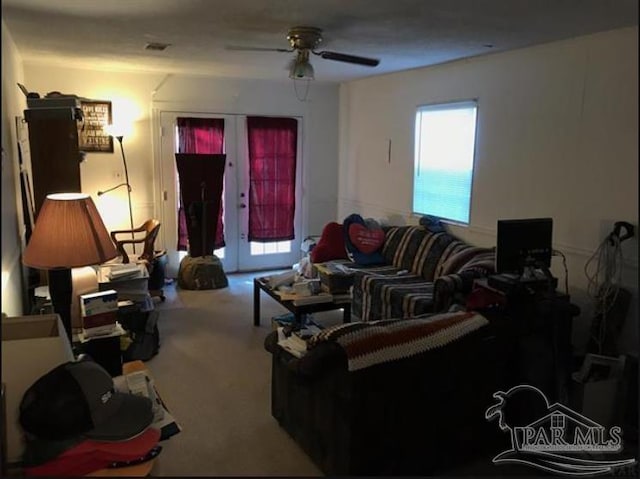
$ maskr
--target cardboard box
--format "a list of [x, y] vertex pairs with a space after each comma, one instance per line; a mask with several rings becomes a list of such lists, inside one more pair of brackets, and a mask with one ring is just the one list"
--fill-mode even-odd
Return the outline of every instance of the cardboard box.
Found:
[[334, 268], [331, 263], [321, 263], [313, 265], [314, 269], [319, 277], [321, 282], [321, 290], [331, 293], [348, 293], [354, 281], [354, 273], [346, 273]]
[[63, 325], [57, 314], [3, 318], [1, 324], [2, 328], [2, 381], [6, 386], [7, 463], [20, 461], [24, 450], [22, 429], [19, 424], [19, 405], [26, 390], [39, 378], [57, 366], [75, 359]]

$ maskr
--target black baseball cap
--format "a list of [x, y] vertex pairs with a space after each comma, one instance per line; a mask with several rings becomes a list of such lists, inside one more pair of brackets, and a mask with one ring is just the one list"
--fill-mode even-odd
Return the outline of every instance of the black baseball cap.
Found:
[[41, 439], [56, 440], [68, 439], [80, 435], [92, 439], [106, 441], [117, 441], [126, 440], [141, 434], [153, 421], [152, 403], [148, 398], [115, 391], [113, 380], [107, 371], [100, 365], [92, 361], [67, 362], [53, 369], [41, 377], [25, 392], [20, 405], [20, 424], [26, 432]]

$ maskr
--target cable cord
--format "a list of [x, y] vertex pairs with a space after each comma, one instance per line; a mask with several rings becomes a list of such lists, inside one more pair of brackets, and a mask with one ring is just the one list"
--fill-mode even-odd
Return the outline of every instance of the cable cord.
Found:
[[598, 352], [601, 353], [606, 334], [607, 315], [613, 306], [617, 298], [622, 278], [622, 265], [623, 259], [619, 236], [610, 233], [603, 241], [586, 263], [584, 269], [588, 282], [587, 293], [594, 301], [595, 310], [594, 312], [595, 318], [601, 318], [597, 328], [592, 329], [592, 336], [598, 347]]
[[[296, 95], [296, 98], [300, 101], [304, 102], [307, 101], [308, 93], [309, 95], [310, 81], [312, 81], [307, 79], [303, 80], [293, 79], [294, 90]], [[298, 90], [298, 82], [302, 83], [303, 81], [305, 84], [305, 86], [303, 95], [301, 96], [299, 91]]]

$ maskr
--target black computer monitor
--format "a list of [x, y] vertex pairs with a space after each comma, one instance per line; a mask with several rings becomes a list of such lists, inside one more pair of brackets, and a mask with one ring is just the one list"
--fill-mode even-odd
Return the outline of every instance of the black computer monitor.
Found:
[[552, 218], [534, 218], [532, 219], [518, 219], [498, 220], [497, 225], [496, 273], [508, 273], [521, 274], [528, 268], [539, 268], [547, 270], [551, 266], [552, 246]]

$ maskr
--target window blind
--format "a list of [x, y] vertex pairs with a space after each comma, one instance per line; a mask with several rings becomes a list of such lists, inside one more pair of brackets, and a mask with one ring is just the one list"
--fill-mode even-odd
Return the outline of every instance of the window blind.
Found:
[[414, 213], [427, 214], [465, 224], [469, 224], [475, 141], [477, 103], [473, 101], [460, 102], [417, 107], [415, 130], [415, 151], [413, 209]]

